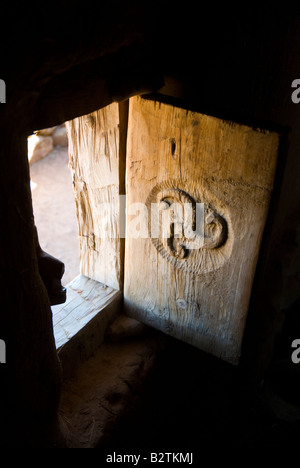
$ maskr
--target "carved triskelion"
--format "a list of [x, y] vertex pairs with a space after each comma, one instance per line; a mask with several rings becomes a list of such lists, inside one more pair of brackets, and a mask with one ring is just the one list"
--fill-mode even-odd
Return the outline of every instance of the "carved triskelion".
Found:
[[[148, 209], [152, 210], [149, 222], [152, 242], [160, 254], [177, 268], [197, 274], [204, 273], [214, 270], [223, 264], [226, 256], [222, 251], [221, 247], [226, 243], [228, 232], [227, 222], [217, 211], [207, 204], [196, 203], [195, 199], [184, 190], [176, 187], [168, 187], [165, 183], [153, 188], [147, 200]], [[154, 216], [153, 212], [153, 206], [157, 208]]]

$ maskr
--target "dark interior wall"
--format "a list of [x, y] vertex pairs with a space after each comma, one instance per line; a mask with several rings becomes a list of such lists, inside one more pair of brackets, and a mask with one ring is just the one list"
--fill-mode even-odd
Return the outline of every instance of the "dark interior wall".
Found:
[[[15, 434], [26, 445], [53, 445], [49, 430], [54, 420], [61, 376], [53, 342], [49, 301], [39, 275], [34, 242], [34, 222], [30, 196], [29, 175], [26, 151], [26, 136], [34, 130], [54, 125], [105, 106], [114, 100], [120, 101], [131, 95], [155, 92], [181, 100], [188, 106], [202, 112], [262, 127], [277, 127], [285, 135], [278, 181], [271, 227], [268, 233], [259, 281], [260, 305], [254, 302], [256, 313], [248, 328], [248, 361], [250, 366], [257, 367], [270, 359], [283, 294], [290, 294], [284, 287], [283, 273], [288, 271], [291, 256], [299, 255], [299, 243], [291, 247], [290, 238], [283, 235], [296, 229], [300, 195], [299, 175], [300, 171], [300, 105], [293, 104], [291, 97], [293, 80], [300, 77], [300, 12], [273, 5], [254, 6], [244, 5], [231, 11], [224, 7], [203, 8], [198, 5], [171, 5], [165, 1], [148, 4], [141, 2], [54, 2], [50, 4], [31, 1], [13, 5], [8, 2], [1, 4], [2, 16], [9, 27], [1, 32], [0, 78], [6, 80], [7, 102], [0, 107], [1, 199], [0, 210], [2, 227], [0, 235], [1, 299], [0, 338], [7, 342], [7, 364], [0, 369], [3, 380], [1, 402], [9, 420], [15, 421], [8, 438]], [[13, 388], [14, 392], [9, 406], [5, 403]], [[31, 427], [26, 423], [34, 420]]]

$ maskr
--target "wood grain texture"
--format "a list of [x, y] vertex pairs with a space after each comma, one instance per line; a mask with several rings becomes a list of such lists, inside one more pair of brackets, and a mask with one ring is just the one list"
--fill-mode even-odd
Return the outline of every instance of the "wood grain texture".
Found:
[[53, 328], [57, 351], [63, 371], [64, 378], [70, 377], [78, 366], [92, 356], [103, 343], [107, 328], [121, 312], [122, 308], [122, 293], [95, 280], [79, 275], [72, 282], [67, 285], [67, 301], [63, 304], [52, 306], [53, 320]]
[[82, 274], [116, 289], [121, 289], [123, 281], [123, 263], [124, 239], [120, 238], [119, 227], [119, 194], [123, 192], [125, 166], [123, 161], [122, 144], [120, 146], [120, 105], [112, 104], [104, 108], [87, 115], [75, 119], [67, 123], [69, 143], [70, 162], [73, 178], [73, 182], [79, 228], [81, 270]]
[[[185, 341], [232, 363], [238, 363], [241, 351], [241, 345], [248, 309], [249, 299], [272, 190], [278, 152], [279, 136], [275, 132], [262, 131], [164, 104], [140, 98], [130, 98], [127, 147], [127, 232], [125, 254], [125, 310], [128, 315], [181, 340]], [[141, 220], [147, 213], [135, 215], [130, 209], [133, 203], [144, 203], [149, 208], [154, 201], [169, 204], [175, 200], [183, 201], [186, 197], [205, 206], [204, 232], [210, 242], [198, 249], [189, 250], [187, 243], [167, 245], [164, 239], [146, 237], [132, 238], [130, 227], [137, 218]], [[150, 235], [149, 220], [144, 220]], [[216, 238], [222, 234], [224, 238], [218, 243]]]
[[[112, 302], [116, 302], [120, 299], [121, 295], [120, 291], [117, 291], [110, 287], [86, 277], [79, 275], [72, 282], [67, 285], [67, 298], [66, 303], [52, 306], [54, 334], [57, 350], [67, 343], [81, 330], [99, 314], [101, 314], [102, 326], [102, 334], [104, 335], [108, 322], [110, 322], [115, 318], [116, 312], [109, 317], [105, 316], [105, 311]], [[97, 344], [101, 344], [103, 337], [100, 339], [98, 335], [99, 340]]]

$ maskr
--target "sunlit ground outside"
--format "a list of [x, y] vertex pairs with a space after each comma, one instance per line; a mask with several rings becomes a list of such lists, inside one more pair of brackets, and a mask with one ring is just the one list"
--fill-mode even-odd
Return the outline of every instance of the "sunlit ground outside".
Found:
[[76, 211], [70, 170], [68, 166], [68, 147], [55, 146], [48, 156], [32, 164], [30, 168], [33, 205], [35, 222], [38, 230], [40, 244], [43, 250], [64, 262], [65, 266], [65, 273], [62, 279], [62, 283], [64, 286], [74, 279], [79, 273], [79, 255], [78, 228], [76, 216]]

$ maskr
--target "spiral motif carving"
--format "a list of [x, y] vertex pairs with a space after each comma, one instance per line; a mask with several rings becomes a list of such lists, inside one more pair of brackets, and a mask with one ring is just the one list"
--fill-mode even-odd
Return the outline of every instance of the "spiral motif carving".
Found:
[[[181, 188], [165, 186], [161, 184], [152, 190], [147, 200], [149, 207], [154, 203], [158, 205], [160, 213], [170, 214], [164, 218], [168, 220], [167, 226], [163, 226], [159, 233], [159, 236], [152, 238], [152, 242], [161, 255], [178, 268], [199, 273], [212, 270], [213, 265], [217, 266], [223, 255], [217, 253], [226, 242], [228, 234], [227, 220], [208, 204], [204, 203], [204, 208], [202, 228], [197, 232], [197, 202], [191, 195]], [[193, 233], [193, 239], [188, 235], [183, 227], [183, 218], [184, 220], [184, 225], [190, 227], [189, 233]], [[204, 257], [208, 258], [208, 265], [205, 266]]]

